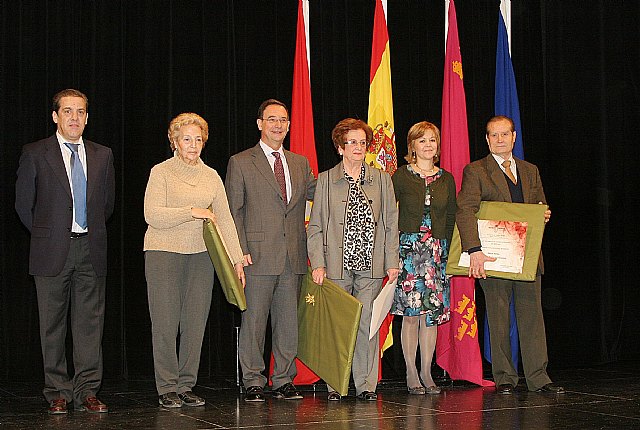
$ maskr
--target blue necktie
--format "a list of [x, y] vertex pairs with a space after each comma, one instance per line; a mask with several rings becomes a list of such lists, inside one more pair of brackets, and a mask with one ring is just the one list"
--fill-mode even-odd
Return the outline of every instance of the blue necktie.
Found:
[[87, 227], [86, 206], [86, 179], [81, 161], [78, 152], [79, 144], [65, 143], [66, 146], [72, 151], [70, 163], [71, 169], [71, 179], [73, 191], [73, 198], [75, 213], [75, 221], [80, 227], [84, 229]]

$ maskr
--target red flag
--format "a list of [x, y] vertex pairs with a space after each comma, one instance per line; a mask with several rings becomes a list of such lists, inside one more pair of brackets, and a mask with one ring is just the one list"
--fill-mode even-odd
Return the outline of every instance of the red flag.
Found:
[[[475, 279], [455, 276], [451, 280], [450, 298], [451, 302], [451, 318], [449, 322], [439, 326], [436, 347], [436, 356], [438, 365], [450, 374], [451, 379], [467, 380], [482, 386], [493, 386], [494, 382], [482, 380], [482, 360], [479, 349], [475, 301]], [[452, 173], [455, 179], [457, 192], [461, 186], [463, 170], [470, 160], [465, 95], [463, 83], [463, 74], [455, 6], [454, 0], [450, 0], [448, 15], [448, 32], [446, 44], [442, 110], [441, 155], [442, 159], [441, 166]]]
[[[309, 43], [308, 32], [308, 22], [309, 0], [298, 0], [298, 14], [292, 97], [291, 125], [290, 134], [290, 151], [306, 156], [309, 161], [311, 169], [317, 178], [318, 172], [318, 167], [315, 144], [313, 115], [310, 82], [310, 72], [308, 52]], [[293, 381], [295, 385], [310, 385], [318, 381], [319, 377], [298, 359], [295, 359], [297, 374]]]
[[313, 112], [311, 94], [308, 49], [308, 10], [309, 4], [308, 0], [298, 0], [298, 15], [296, 45], [294, 64], [290, 135], [290, 151], [306, 156], [309, 161], [311, 169], [317, 178], [318, 172], [318, 166], [315, 146]]
[[[307, 385], [312, 385], [316, 382], [320, 380], [320, 378], [300, 360], [296, 358], [295, 361], [296, 369], [297, 373], [293, 381], [294, 384], [302, 386]], [[273, 352], [270, 357], [269, 370], [269, 380], [268, 382], [271, 387], [272, 382], [271, 378], [273, 374], [274, 368], [274, 357]]]

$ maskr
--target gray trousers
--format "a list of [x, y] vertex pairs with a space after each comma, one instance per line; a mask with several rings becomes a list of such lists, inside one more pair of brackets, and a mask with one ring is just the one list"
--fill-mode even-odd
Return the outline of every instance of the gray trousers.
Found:
[[[43, 393], [47, 401], [62, 398], [79, 405], [88, 397], [95, 396], [101, 385], [103, 369], [102, 350], [102, 339], [104, 323], [105, 295], [106, 277], [97, 276], [90, 261], [89, 241], [87, 236], [71, 240], [69, 252], [63, 270], [57, 276], [34, 276], [37, 294], [40, 325], [40, 334], [43, 359], [45, 382]], [[67, 372], [65, 341], [67, 333], [67, 317], [69, 311], [73, 341], [73, 361], [75, 373], [72, 381]]]
[[272, 342], [272, 350], [274, 358], [274, 369], [272, 377], [272, 385], [274, 389], [293, 381], [297, 373], [295, 358], [297, 354], [298, 338], [297, 307], [301, 276], [293, 273], [288, 257], [287, 257], [283, 273], [277, 276], [263, 275], [246, 275], [246, 283], [245, 294], [247, 302], [247, 310], [242, 313], [242, 319], [239, 337], [239, 358], [243, 374], [243, 383], [245, 387], [258, 386], [264, 387], [268, 379], [262, 374], [265, 369], [264, 354], [265, 335], [268, 318], [271, 314]]
[[514, 281], [494, 278], [480, 279], [480, 284], [484, 292], [491, 340], [492, 372], [496, 385], [506, 384], [517, 385], [519, 380], [518, 374], [512, 362], [511, 355], [509, 331], [510, 319], [509, 307], [510, 299], [513, 294], [523, 366], [527, 384], [529, 390], [534, 391], [551, 382], [546, 370], [548, 361], [546, 339], [541, 300], [541, 278], [539, 274], [534, 282]]
[[[206, 252], [194, 254], [182, 254], [159, 251], [145, 251], [145, 270], [147, 285], [149, 308], [152, 325], [152, 339], [156, 387], [159, 395], [171, 392], [183, 393], [192, 389], [196, 384], [200, 360], [202, 343], [211, 303], [214, 274], [214, 268], [209, 256]], [[177, 337], [179, 336], [179, 349], [176, 355]]]
[[[330, 279], [363, 304], [363, 308], [357, 334], [352, 366], [352, 373], [357, 395], [365, 391], [375, 392], [377, 386], [379, 362], [379, 332], [369, 341], [370, 326], [372, 315], [372, 308], [373, 302], [381, 290], [382, 279], [374, 279], [370, 278], [371, 271], [352, 271], [344, 270], [344, 279]], [[329, 391], [334, 391], [333, 387], [327, 386]]]

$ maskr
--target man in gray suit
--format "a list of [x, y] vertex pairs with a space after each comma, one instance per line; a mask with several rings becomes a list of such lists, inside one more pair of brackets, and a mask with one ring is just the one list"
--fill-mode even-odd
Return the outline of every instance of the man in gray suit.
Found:
[[298, 342], [297, 319], [297, 302], [301, 276], [307, 272], [307, 258], [305, 224], [306, 201], [313, 198], [316, 181], [306, 158], [283, 149], [282, 145], [289, 128], [288, 110], [284, 104], [274, 99], [268, 99], [258, 108], [257, 125], [262, 137], [257, 145], [230, 158], [225, 183], [230, 209], [235, 222], [244, 256], [247, 309], [242, 315], [239, 344], [239, 357], [243, 373], [243, 382], [246, 389], [245, 402], [263, 402], [267, 379], [262, 373], [265, 368], [263, 356], [267, 319], [271, 314], [272, 338], [272, 349], [274, 357], [273, 394], [274, 398], [293, 399], [303, 398], [292, 383], [296, 373], [295, 360]]
[[[534, 282], [516, 281], [486, 277], [484, 264], [496, 259], [483, 254], [478, 232], [476, 214], [482, 201], [493, 201], [536, 204], [546, 202], [541, 180], [537, 167], [530, 163], [513, 157], [512, 152], [516, 137], [513, 121], [506, 116], [496, 116], [487, 121], [486, 138], [491, 153], [485, 158], [471, 163], [465, 167], [460, 191], [457, 198], [456, 222], [460, 233], [462, 248], [470, 254], [469, 277], [478, 278], [485, 295], [491, 340], [492, 370], [498, 394], [512, 394], [519, 381], [518, 374], [511, 360], [509, 330], [509, 312], [510, 300], [514, 300], [525, 377], [529, 390], [557, 394], [564, 393], [564, 388], [551, 382], [546, 370], [548, 361], [544, 322], [541, 303], [541, 276], [543, 272], [542, 255], [538, 263], [538, 273]], [[547, 210], [544, 215], [546, 223], [550, 218], [551, 211]]]
[[[111, 149], [82, 138], [88, 115], [88, 100], [84, 94], [74, 89], [66, 89], [54, 95], [52, 117], [57, 126], [56, 135], [24, 146], [17, 174], [15, 208], [21, 220], [31, 234], [29, 271], [34, 277], [37, 293], [45, 380], [44, 395], [49, 404], [49, 414], [67, 414], [67, 403], [73, 401], [77, 410], [101, 413], [108, 412], [107, 406], [96, 398], [102, 379], [102, 341], [105, 301], [105, 283], [107, 271], [107, 240], [106, 221], [113, 212], [115, 188], [113, 157]], [[71, 378], [67, 373], [65, 342], [67, 331], [67, 315], [70, 311], [75, 375]]]

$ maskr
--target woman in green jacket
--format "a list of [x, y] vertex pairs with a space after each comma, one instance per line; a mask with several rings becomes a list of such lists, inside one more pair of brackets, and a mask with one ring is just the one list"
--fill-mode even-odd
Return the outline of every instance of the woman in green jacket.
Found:
[[[440, 154], [440, 132], [434, 124], [424, 121], [412, 126], [407, 136], [408, 152], [406, 159], [410, 163], [398, 169], [392, 178], [396, 200], [399, 205], [400, 259], [402, 268], [396, 288], [392, 313], [403, 316], [401, 336], [402, 345], [407, 371], [407, 386], [410, 394], [439, 394], [441, 390], [433, 381], [430, 370], [435, 347], [438, 325], [449, 320], [450, 314], [449, 282], [445, 272], [449, 246], [455, 221], [456, 201], [455, 183], [452, 174], [434, 165]], [[420, 345], [421, 368], [419, 377], [416, 365], [417, 345]]]

